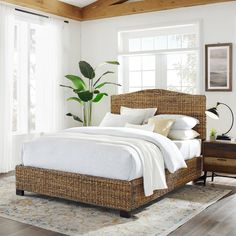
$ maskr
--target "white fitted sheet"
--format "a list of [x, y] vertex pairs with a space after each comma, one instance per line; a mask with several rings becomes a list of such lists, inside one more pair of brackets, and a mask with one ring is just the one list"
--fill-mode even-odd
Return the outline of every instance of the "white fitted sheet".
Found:
[[199, 139], [194, 139], [192, 140], [174, 140], [173, 142], [175, 143], [182, 154], [184, 158], [185, 161], [191, 159], [195, 157], [199, 157], [201, 154], [201, 140]]

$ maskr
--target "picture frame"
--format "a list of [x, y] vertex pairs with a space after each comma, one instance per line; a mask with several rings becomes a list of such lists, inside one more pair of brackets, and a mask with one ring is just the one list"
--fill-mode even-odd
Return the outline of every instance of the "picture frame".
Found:
[[232, 60], [233, 60], [232, 56], [233, 44], [231, 43], [221, 43], [217, 44], [211, 44], [205, 45], [205, 63], [206, 61], [205, 68], [205, 90], [208, 91], [232, 91]]

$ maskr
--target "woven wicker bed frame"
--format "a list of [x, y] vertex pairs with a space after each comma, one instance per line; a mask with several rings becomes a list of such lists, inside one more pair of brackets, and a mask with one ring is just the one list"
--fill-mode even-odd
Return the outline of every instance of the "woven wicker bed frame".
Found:
[[[16, 194], [23, 196], [25, 191], [33, 192], [49, 196], [66, 199], [119, 210], [122, 217], [130, 217], [132, 211], [159, 198], [172, 190], [184, 185], [189, 182], [197, 179], [201, 176], [202, 166], [202, 158], [198, 157], [187, 161], [188, 168], [179, 170], [172, 175], [166, 170], [168, 189], [155, 191], [153, 195], [149, 197], [145, 197], [143, 187], [143, 179], [141, 178], [130, 181], [124, 181], [65, 172], [31, 167], [21, 165], [16, 167]], [[191, 95], [163, 90], [153, 89], [155, 90], [148, 90], [127, 94], [112, 96], [111, 101], [111, 111], [118, 114], [121, 106], [125, 106], [133, 108], [138, 108], [157, 107], [160, 114], [183, 114], [195, 117], [200, 120], [200, 124], [195, 128], [201, 134], [201, 139], [205, 139], [206, 133], [206, 121], [205, 117], [206, 101], [205, 96], [197, 95]]]

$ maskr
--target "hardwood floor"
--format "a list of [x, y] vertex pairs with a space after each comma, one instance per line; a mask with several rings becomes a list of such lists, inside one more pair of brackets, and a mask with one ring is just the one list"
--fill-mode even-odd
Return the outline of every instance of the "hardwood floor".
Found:
[[3, 218], [0, 218], [0, 235], [3, 236], [63, 236], [63, 234], [55, 233], [56, 232], [49, 231], [36, 227], [21, 223]]
[[198, 236], [202, 235], [211, 236], [236, 236], [236, 179], [224, 178], [216, 177], [213, 183], [208, 179], [207, 185], [211, 186], [215, 186], [219, 188], [233, 190], [230, 194], [215, 204], [211, 206], [195, 217], [193, 218], [174, 232], [169, 235], [172, 236]]
[[[216, 177], [214, 183], [208, 182], [207, 185], [213, 185], [223, 189], [231, 189], [232, 191], [230, 194], [195, 217], [182, 226], [174, 232], [169, 235], [172, 236], [198, 236], [202, 235], [211, 236], [235, 236], [236, 234], [236, 179], [224, 178]], [[50, 231], [45, 230], [40, 228], [25, 224], [3, 218], [0, 217], [0, 236], [62, 236], [64, 235]], [[5, 175], [0, 174], [0, 178], [2, 178], [14, 174], [13, 172], [9, 174]], [[210, 178], [207, 180], [210, 181]]]

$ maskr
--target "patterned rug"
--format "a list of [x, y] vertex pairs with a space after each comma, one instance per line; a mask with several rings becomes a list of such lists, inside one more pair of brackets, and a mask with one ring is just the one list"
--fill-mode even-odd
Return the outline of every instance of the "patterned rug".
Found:
[[229, 193], [229, 190], [224, 190], [212, 187], [208, 187], [187, 185], [180, 189], [169, 194], [161, 200], [135, 213], [133, 218], [129, 219], [120, 218], [118, 212], [97, 207], [92, 207], [73, 202], [51, 198], [29, 193], [27, 193], [25, 197], [15, 196], [15, 188], [14, 177], [8, 177], [0, 180], [0, 216], [43, 228], [68, 235], [79, 236], [77, 235], [110, 236], [122, 236], [161, 235], [167, 235], [211, 205]]

